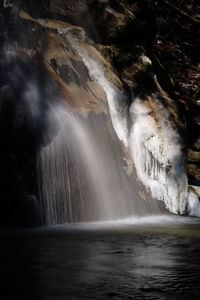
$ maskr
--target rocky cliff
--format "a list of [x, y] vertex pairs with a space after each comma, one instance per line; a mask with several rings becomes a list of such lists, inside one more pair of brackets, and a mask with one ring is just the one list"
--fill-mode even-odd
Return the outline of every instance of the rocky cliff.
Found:
[[[27, 61], [29, 66], [25, 73], [28, 78], [28, 68], [34, 74], [38, 72], [40, 76], [37, 84], [32, 77], [25, 83], [22, 77], [19, 85], [32, 100], [37, 99], [30, 85], [45, 85], [42, 97], [52, 98], [54, 94], [65, 100], [72, 109], [90, 120], [92, 126], [105, 128], [106, 119], [96, 124], [91, 114], [108, 115], [111, 120], [114, 139], [111, 143], [117, 138], [120, 142], [118, 157], [123, 157], [121, 169], [125, 168], [128, 177], [135, 167], [139, 179], [154, 198], [164, 201], [167, 208], [172, 212], [183, 214], [187, 209], [187, 181], [185, 176], [186, 160], [190, 190], [195, 196], [198, 192], [200, 148], [199, 141], [199, 118], [197, 49], [194, 40], [199, 28], [199, 17], [194, 8], [194, 4], [188, 5], [187, 1], [175, 1], [177, 5], [172, 5], [167, 1], [153, 2], [155, 1], [102, 0], [72, 1], [49, 0], [33, 1], [1, 1], [1, 26], [2, 56], [7, 55], [7, 61], [11, 66], [20, 65]], [[36, 117], [34, 128], [26, 136], [32, 135], [29, 145], [31, 149], [27, 150], [27, 161], [30, 167], [34, 160], [38, 147], [50, 143], [57, 130], [55, 125], [46, 141], [43, 125], [48, 126], [48, 120], [43, 121], [41, 130]], [[33, 184], [35, 176], [28, 183], [28, 194], [37, 194]], [[21, 170], [16, 169], [25, 179], [28, 173], [22, 162]], [[3, 98], [12, 98], [13, 91], [4, 89]], [[5, 71], [8, 66], [1, 66], [1, 78]], [[13, 155], [19, 160], [19, 148]], [[23, 119], [22, 129], [29, 123]], [[39, 132], [40, 141], [33, 136]], [[12, 142], [8, 151], [13, 152]], [[24, 150], [24, 141], [19, 145]], [[17, 61], [18, 56], [24, 58]], [[7, 76], [13, 80], [12, 76]]]

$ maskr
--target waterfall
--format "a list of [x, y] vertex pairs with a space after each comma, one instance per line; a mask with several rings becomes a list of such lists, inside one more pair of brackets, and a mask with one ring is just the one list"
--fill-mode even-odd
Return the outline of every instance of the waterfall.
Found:
[[[101, 209], [103, 210], [106, 203], [104, 195], [105, 190], [102, 185], [103, 175], [101, 172], [101, 164], [97, 165], [97, 158], [91, 140], [83, 122], [64, 105], [60, 106], [54, 106], [52, 109], [57, 122], [59, 125], [59, 133], [51, 144], [43, 148], [40, 155], [39, 166], [41, 177], [41, 186], [40, 195], [42, 200], [46, 218], [45, 222], [48, 224], [53, 224], [69, 222], [75, 222], [87, 220], [91, 218], [98, 219]], [[92, 218], [88, 209], [90, 197], [94, 199], [95, 203], [93, 203], [94, 208]], [[87, 197], [87, 201], [83, 197], [83, 193]], [[98, 199], [101, 193], [103, 199]], [[109, 210], [107, 206], [105, 213]], [[84, 185], [88, 186], [85, 189]], [[87, 185], [89, 181], [91, 184]], [[94, 182], [98, 183], [96, 186]]]
[[[43, 214], [46, 224], [56, 224], [60, 223], [113, 220], [149, 214], [156, 214], [160, 212], [160, 205], [155, 199], [164, 202], [167, 209], [176, 214], [200, 215], [200, 206], [196, 194], [190, 193], [188, 198], [188, 187], [181, 139], [166, 108], [158, 98], [158, 93], [151, 93], [149, 97], [153, 105], [149, 105], [148, 97], [141, 99], [136, 97], [127, 102], [127, 97], [123, 91], [121, 83], [100, 55], [90, 43], [85, 43], [86, 37], [83, 29], [76, 26], [66, 25], [67, 28], [58, 29], [58, 33], [65, 36], [66, 45], [60, 45], [69, 56], [58, 57], [49, 52], [47, 56], [51, 63], [47, 69], [45, 64], [40, 69], [37, 65], [39, 61], [35, 62], [27, 55], [22, 55], [8, 46], [6, 41], [2, 51], [1, 67], [3, 71], [1, 96], [3, 100], [4, 109], [10, 113], [10, 120], [2, 119], [3, 143], [21, 159], [22, 149], [27, 156], [26, 160], [32, 165], [38, 151], [39, 196], [43, 207]], [[78, 80], [70, 77], [65, 96], [74, 97], [81, 94], [84, 88], [84, 97], [93, 95], [88, 101], [87, 112], [84, 106], [76, 113], [63, 101], [57, 98], [59, 87], [64, 87], [59, 79], [56, 83], [47, 71], [51, 68], [55, 67], [59, 76], [73, 77], [76, 73]], [[98, 103], [94, 101], [96, 91], [106, 95], [108, 110], [98, 110]], [[24, 198], [33, 199], [32, 192], [38, 196], [38, 191], [32, 182], [28, 183], [31, 192], [24, 192]], [[12, 7], [14, 1], [3, 1], [4, 8]], [[19, 172], [19, 180], [23, 171], [23, 177], [27, 176], [27, 170], [16, 170]], [[11, 136], [14, 142], [10, 143], [7, 137], [7, 130]], [[147, 64], [151, 61], [143, 55], [143, 61]], [[48, 32], [54, 34], [59, 22], [51, 32], [50, 28]], [[63, 65], [63, 57], [70, 60]], [[80, 72], [78, 68], [84, 66]], [[40, 24], [39, 19], [34, 21]], [[7, 122], [9, 126], [5, 129]], [[11, 106], [13, 111], [9, 111]]]
[[[96, 129], [90, 130], [87, 120], [71, 111], [67, 105], [57, 105], [52, 107], [52, 113], [59, 127], [59, 131], [57, 135], [49, 145], [42, 148], [39, 159], [40, 187], [40, 197], [43, 203], [43, 211], [46, 224], [54, 224], [70, 222], [77, 222], [110, 220], [114, 220], [135, 215], [145, 215], [147, 212], [151, 214], [151, 209], [147, 208], [148, 204], [145, 205], [145, 201], [141, 199], [140, 203], [138, 203], [137, 195], [134, 191], [134, 185], [128, 183], [128, 179], [123, 168], [120, 164], [120, 159], [116, 153], [116, 149], [111, 148], [107, 143], [106, 136], [101, 137]], [[152, 212], [157, 214], [159, 210], [155, 203], [151, 203]], [[96, 126], [99, 127], [99, 122]]]

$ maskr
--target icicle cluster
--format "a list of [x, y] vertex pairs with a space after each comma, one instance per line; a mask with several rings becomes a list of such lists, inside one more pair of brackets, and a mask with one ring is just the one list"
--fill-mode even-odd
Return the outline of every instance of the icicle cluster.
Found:
[[166, 206], [171, 212], [183, 214], [184, 213], [187, 199], [187, 180], [185, 170], [185, 166], [184, 157], [182, 151], [180, 138], [176, 131], [172, 128], [168, 114], [165, 109], [158, 100], [154, 97], [153, 101], [155, 101], [158, 111], [156, 112], [156, 119], [152, 116], [152, 112], [139, 98], [135, 99], [130, 108], [130, 113], [132, 126], [129, 141], [129, 148], [135, 164], [138, 176], [145, 186], [150, 189], [153, 197], [159, 200], [163, 200]]

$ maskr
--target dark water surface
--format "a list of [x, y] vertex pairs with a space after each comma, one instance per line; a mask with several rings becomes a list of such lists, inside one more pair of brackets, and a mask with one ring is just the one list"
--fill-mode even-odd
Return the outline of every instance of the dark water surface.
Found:
[[6, 230], [0, 232], [1, 243], [0, 252], [0, 261], [1, 279], [0, 283], [1, 293], [0, 299], [40, 300], [113, 299], [117, 300], [122, 299], [200, 299], [200, 220], [191, 218], [166, 217], [158, 219], [131, 220], [123, 222], [102, 224], [72, 225], [49, 227], [45, 227], [34, 230], [20, 230], [16, 231]]

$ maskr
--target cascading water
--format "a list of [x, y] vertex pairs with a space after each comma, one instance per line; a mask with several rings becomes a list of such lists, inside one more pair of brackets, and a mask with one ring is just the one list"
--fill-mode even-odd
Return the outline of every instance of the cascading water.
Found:
[[[120, 201], [116, 201], [116, 188], [113, 184], [113, 180], [105, 167], [105, 159], [97, 148], [87, 127], [81, 120], [64, 105], [58, 107], [54, 107], [54, 114], [60, 127], [59, 134], [49, 146], [42, 149], [40, 163], [42, 185], [41, 194], [43, 201], [43, 205], [46, 210], [46, 223], [75, 222], [89, 220], [94, 220], [113, 219], [120, 216], [115, 212], [119, 209]], [[113, 204], [111, 199], [115, 199]]]
[[[59, 132], [50, 145], [42, 148], [39, 161], [40, 179], [40, 197], [42, 200], [45, 219], [45, 223], [49, 224], [53, 224], [69, 222], [78, 222], [104, 220], [113, 220], [118, 219], [132, 215], [144, 215], [147, 210], [142, 203], [138, 206], [135, 202], [133, 189], [127, 184], [125, 176], [120, 168], [114, 157], [114, 152], [110, 153], [105, 141], [98, 141], [99, 137], [97, 131], [95, 136], [85, 121], [81, 119], [79, 115], [74, 113], [65, 105], [61, 105], [52, 107], [52, 113], [60, 127]], [[154, 202], [152, 205], [154, 213], [159, 211]]]
[[[77, 222], [120, 219], [134, 215], [158, 214], [160, 211], [159, 205], [154, 200], [146, 201], [143, 188], [139, 183], [135, 182], [134, 175], [127, 175], [124, 168], [123, 153], [127, 144], [128, 133], [126, 116], [123, 113], [123, 94], [107, 80], [97, 62], [90, 60], [83, 59], [86, 66], [92, 69], [90, 76], [93, 78], [98, 78], [98, 85], [105, 89], [107, 98], [111, 112], [111, 118], [114, 129], [110, 125], [110, 118], [96, 115], [90, 121], [90, 115], [85, 117], [71, 111], [69, 107], [65, 105], [57, 106], [52, 106], [52, 115], [55, 115], [59, 128], [59, 132], [51, 144], [42, 148], [39, 162], [40, 178], [40, 197], [43, 203], [45, 222], [49, 224], [54, 223]], [[73, 39], [71, 36], [70, 43], [74, 49]], [[115, 137], [115, 130], [118, 137]], [[122, 144], [118, 141], [121, 140]]]

